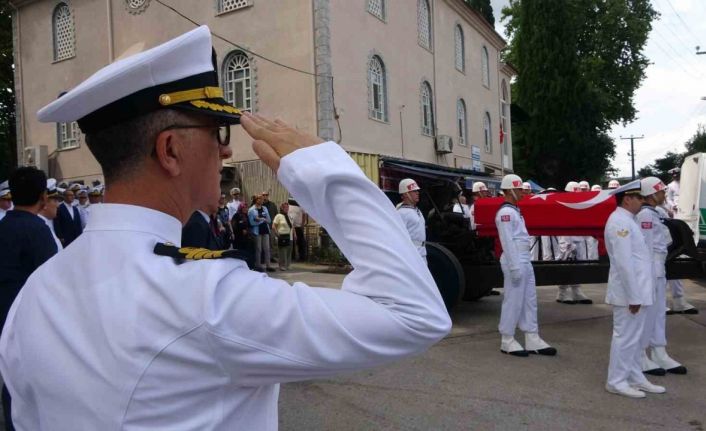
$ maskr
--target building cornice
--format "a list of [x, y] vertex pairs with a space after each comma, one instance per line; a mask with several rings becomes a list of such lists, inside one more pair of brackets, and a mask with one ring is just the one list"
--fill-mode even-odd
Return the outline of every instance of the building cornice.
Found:
[[41, 1], [42, 0], [8, 0], [11, 5], [18, 9], [21, 7], [34, 3]]
[[444, 0], [449, 6], [461, 16], [477, 31], [497, 50], [501, 50], [506, 47], [507, 43], [501, 35], [495, 31], [494, 27], [478, 12], [474, 10], [462, 0]]
[[500, 65], [501, 65], [500, 69], [501, 73], [503, 73], [511, 77], [514, 76], [519, 75], [519, 71], [510, 63], [506, 62], [501, 62]]

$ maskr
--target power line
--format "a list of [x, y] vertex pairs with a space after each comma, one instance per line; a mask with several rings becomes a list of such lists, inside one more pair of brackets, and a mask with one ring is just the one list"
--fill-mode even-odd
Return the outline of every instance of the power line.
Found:
[[[230, 44], [243, 51], [252, 55], [253, 56], [269, 62], [281, 67], [311, 76], [329, 78], [333, 79], [333, 76], [329, 75], [318, 74], [296, 68], [282, 63], [264, 56], [246, 48], [212, 31], [210, 33], [215, 37], [225, 42]], [[201, 24], [187, 16], [173, 7], [160, 0], [155, 0], [156, 2], [169, 9], [178, 15], [196, 26], [201, 26]]]
[[654, 34], [662, 39], [661, 42], [664, 42], [675, 55], [681, 60], [683, 59], [683, 65], [687, 66], [697, 73], [698, 73], [700, 78], [703, 73], [699, 69], [699, 68], [690, 63], [690, 60], [693, 59], [693, 53], [689, 51], [689, 57], [685, 57], [676, 49], [670, 43], [668, 38], [664, 37], [664, 35], [658, 31], [657, 27], [653, 27]]
[[670, 0], [665, 0], [677, 17], [683, 24], [687, 31], [693, 36], [697, 43], [697, 45], [699, 41], [699, 37], [694, 34], [688, 25], [682, 18], [681, 16], [676, 10], [673, 6]]
[[693, 46], [689, 46], [687, 42], [680, 36], [678, 32], [674, 31], [670, 25], [668, 25], [666, 21], [660, 20], [660, 23], [664, 24], [664, 28], [665, 28], [671, 33], [675, 36], [675, 37], [687, 51], [690, 55], [693, 53]]
[[702, 77], [700, 73], [699, 76], [698, 76], [688, 70], [683, 66], [681, 62], [678, 61], [666, 50], [655, 40], [653, 40], [653, 42], [657, 48], [661, 50], [666, 56], [670, 58], [675, 65], [679, 67], [686, 73], [690, 76], [695, 79], [699, 79]]

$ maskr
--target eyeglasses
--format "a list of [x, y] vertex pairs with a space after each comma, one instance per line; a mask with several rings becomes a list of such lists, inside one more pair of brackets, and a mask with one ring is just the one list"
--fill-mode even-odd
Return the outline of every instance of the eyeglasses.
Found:
[[162, 130], [160, 133], [166, 131], [171, 130], [199, 128], [209, 129], [213, 129], [216, 131], [215, 136], [220, 146], [228, 146], [230, 142], [230, 125], [172, 125]]

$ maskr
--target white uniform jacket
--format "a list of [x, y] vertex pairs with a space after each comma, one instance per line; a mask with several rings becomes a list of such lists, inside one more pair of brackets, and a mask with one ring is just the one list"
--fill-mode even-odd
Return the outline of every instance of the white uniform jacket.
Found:
[[[408, 236], [416, 248], [420, 256], [425, 257], [427, 253], [425, 244], [426, 240], [426, 230], [424, 217], [418, 208], [403, 204], [398, 207], [397, 210], [408, 232]], [[382, 236], [378, 239], [384, 240], [386, 236]]]
[[241, 260], [226, 259], [179, 262], [152, 252], [157, 243], [180, 243], [182, 224], [165, 213], [137, 206], [108, 204], [94, 206], [86, 231], [71, 246], [52, 258], [31, 275], [12, 307], [0, 341], [0, 369], [11, 394], [14, 420], [18, 430], [277, 430], [278, 383], [315, 378], [378, 365], [425, 350], [448, 333], [451, 322], [433, 279], [390, 202], [336, 143], [326, 143], [297, 151], [283, 158], [277, 176], [297, 200], [323, 225], [355, 268], [344, 280], [342, 289], [313, 288], [301, 283], [289, 284], [249, 270]]
[[652, 305], [655, 297], [652, 267], [652, 255], [648, 248], [640, 228], [637, 223], [633, 214], [619, 206], [610, 216], [606, 224], [604, 238], [610, 262], [609, 278], [605, 303], [619, 306], [638, 305]]
[[521, 214], [517, 206], [505, 202], [500, 208], [496, 214], [495, 221], [503, 251], [500, 261], [502, 265], [507, 265], [510, 270], [516, 270], [520, 268], [522, 263], [526, 263], [531, 261], [531, 257], [529, 252], [531, 244], [531, 240], [525, 225], [524, 219]]
[[40, 214], [37, 215], [45, 222], [45, 223], [49, 228], [52, 235], [54, 241], [57, 246], [57, 250], [60, 251], [64, 248], [62, 244], [56, 235], [55, 232], [53, 224], [53, 220], [51, 220], [47, 218]]
[[654, 276], [660, 278], [666, 278], [665, 260], [668, 253], [668, 248], [672, 241], [671, 235], [668, 228], [663, 222], [663, 217], [659, 210], [648, 205], [644, 205], [637, 216], [637, 221], [641, 228], [647, 245], [652, 254], [653, 260]]
[[669, 210], [674, 211], [678, 207], [680, 191], [680, 181], [671, 181], [667, 187], [666, 196], [666, 203]]

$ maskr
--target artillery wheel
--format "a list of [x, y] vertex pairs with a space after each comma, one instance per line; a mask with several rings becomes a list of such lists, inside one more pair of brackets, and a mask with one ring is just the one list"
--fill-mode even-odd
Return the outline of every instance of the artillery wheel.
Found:
[[426, 245], [428, 267], [439, 290], [448, 311], [450, 311], [459, 301], [463, 299], [466, 283], [463, 269], [459, 261], [449, 249], [437, 243], [427, 242]]

